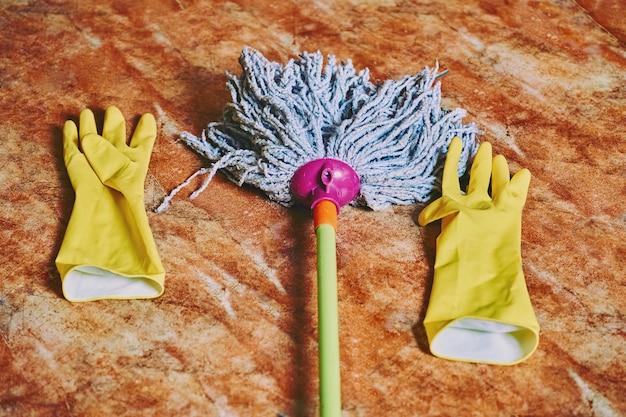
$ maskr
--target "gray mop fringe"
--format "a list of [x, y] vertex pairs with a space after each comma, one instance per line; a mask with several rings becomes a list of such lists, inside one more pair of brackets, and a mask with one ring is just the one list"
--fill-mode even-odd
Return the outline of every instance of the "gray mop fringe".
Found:
[[398, 81], [388, 80], [376, 84], [369, 81], [369, 72], [367, 68], [357, 73], [350, 61], [338, 64], [334, 56], [329, 55], [324, 66], [322, 53], [304, 53], [283, 66], [267, 60], [259, 51], [245, 47], [240, 57], [241, 77], [227, 73], [232, 102], [226, 105], [222, 119], [207, 126], [200, 138], [186, 131], [179, 138], [211, 165], [198, 171], [168, 195], [157, 211], [165, 209], [173, 196], [196, 176], [206, 174], [205, 183], [190, 196], [195, 197], [205, 189], [219, 169], [238, 185], [249, 184], [265, 192], [270, 199], [286, 206], [296, 203], [289, 190], [290, 179], [297, 168], [312, 160], [324, 157], [338, 159], [349, 164], [361, 178], [361, 191], [351, 204], [379, 210], [394, 204], [403, 205], [427, 201], [440, 191], [441, 173], [449, 143], [454, 136], [460, 137], [464, 144], [458, 174], [462, 176], [477, 147], [476, 135], [481, 133], [473, 123], [461, 124], [466, 112], [462, 109], [447, 110], [440, 107], [441, 98], [438, 65]]

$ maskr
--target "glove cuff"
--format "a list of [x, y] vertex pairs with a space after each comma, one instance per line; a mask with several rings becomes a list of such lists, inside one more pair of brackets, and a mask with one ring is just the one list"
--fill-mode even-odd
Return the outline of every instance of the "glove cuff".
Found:
[[62, 287], [65, 298], [72, 302], [91, 301], [102, 299], [135, 299], [154, 298], [159, 296], [163, 293], [165, 272], [150, 274], [126, 275], [97, 266], [85, 265], [80, 265], [72, 268], [63, 276]]
[[501, 321], [483, 317], [464, 316], [454, 320], [424, 323], [431, 351], [434, 356], [450, 360], [499, 365], [513, 365], [524, 361], [534, 353], [538, 346], [539, 334], [539, 327], [533, 315], [531, 319], [527, 319], [525, 323], [520, 322], [516, 323], [512, 320]]

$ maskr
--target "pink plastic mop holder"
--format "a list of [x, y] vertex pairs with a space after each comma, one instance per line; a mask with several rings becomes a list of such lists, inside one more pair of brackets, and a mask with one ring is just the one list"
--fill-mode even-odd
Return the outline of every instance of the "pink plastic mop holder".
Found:
[[357, 195], [360, 189], [360, 181], [358, 176], [352, 167], [344, 162], [336, 159], [328, 158], [321, 158], [307, 163], [296, 170], [291, 180], [290, 187], [293, 196], [304, 205], [313, 208], [322, 200], [330, 200], [335, 204], [339, 213], [339, 208], [351, 202]]

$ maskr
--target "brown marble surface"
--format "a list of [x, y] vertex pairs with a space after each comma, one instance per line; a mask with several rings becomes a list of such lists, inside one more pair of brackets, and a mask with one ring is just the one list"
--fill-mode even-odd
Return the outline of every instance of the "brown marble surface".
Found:
[[525, 166], [534, 174], [523, 218], [522, 252], [528, 288], [541, 328], [540, 348], [527, 362], [508, 368], [435, 359], [429, 352], [421, 321], [427, 305], [438, 226], [418, 227], [416, 220], [421, 206], [395, 207], [378, 213], [349, 207], [340, 214], [338, 244], [343, 416], [626, 416], [626, 1], [547, 1], [452, 0], [448, 1], [226, 1], [160, 0], [96, 2], [6, 0], [0, 3], [0, 175], [2, 187], [0, 210], [0, 416], [314, 416], [317, 411], [315, 252], [310, 213], [302, 208], [287, 209], [267, 201], [261, 194], [218, 178], [194, 201], [181, 192], [167, 212], [148, 215], [167, 274], [165, 295], [150, 301], [103, 301], [75, 305], [63, 299], [54, 262], [72, 206], [73, 193], [62, 162], [61, 125], [88, 106], [101, 118], [105, 106], [118, 105], [132, 124], [142, 112], [154, 113], [159, 129], [146, 184], [146, 205], [153, 209], [168, 192], [199, 167], [202, 161], [175, 139], [183, 129], [199, 134], [205, 124], [218, 119], [228, 98], [225, 70], [239, 74], [238, 57], [245, 44], [282, 63], [300, 52], [319, 50], [370, 68], [374, 79], [398, 78], [436, 63], [450, 72], [443, 79], [444, 105], [464, 108], [497, 152], [506, 155], [514, 171]]

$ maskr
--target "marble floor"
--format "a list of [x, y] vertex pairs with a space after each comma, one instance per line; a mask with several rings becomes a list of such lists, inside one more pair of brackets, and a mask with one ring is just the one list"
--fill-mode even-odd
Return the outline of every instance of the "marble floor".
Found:
[[[244, 45], [254, 48], [281, 63], [305, 51], [330, 54], [371, 71], [372, 79], [399, 79], [436, 63], [448, 73], [441, 80], [444, 106], [467, 109], [466, 122], [474, 122], [497, 153], [505, 155], [513, 171], [526, 167], [533, 175], [523, 216], [522, 255], [528, 291], [541, 328], [539, 348], [526, 362], [508, 367], [447, 361], [431, 355], [422, 323], [430, 290], [439, 223], [420, 228], [416, 219], [423, 205], [396, 206], [378, 212], [349, 207], [341, 211], [337, 241], [343, 416], [626, 416], [626, 2], [622, 0], [453, 0], [442, 2], [389, 0], [343, 1], [156, 0], [87, 2], [67, 0], [7, 0], [0, 2], [0, 180], [0, 416], [315, 416], [318, 411], [315, 245], [310, 211], [273, 204], [261, 193], [217, 177], [194, 201], [186, 198], [201, 179], [177, 196], [167, 211], [157, 214], [153, 210], [170, 190], [203, 165], [203, 161], [176, 139], [182, 130], [199, 134], [208, 122], [217, 121], [230, 97], [225, 85], [227, 72], [240, 73], [238, 59]], [[145, 201], [152, 230], [166, 273], [165, 293], [157, 299], [71, 303], [63, 297], [55, 261], [75, 197], [63, 163], [61, 129], [66, 118], [76, 120], [82, 108], [92, 108], [99, 119], [108, 105], [118, 105], [131, 125], [143, 113], [153, 113], [159, 127], [145, 186]]]

